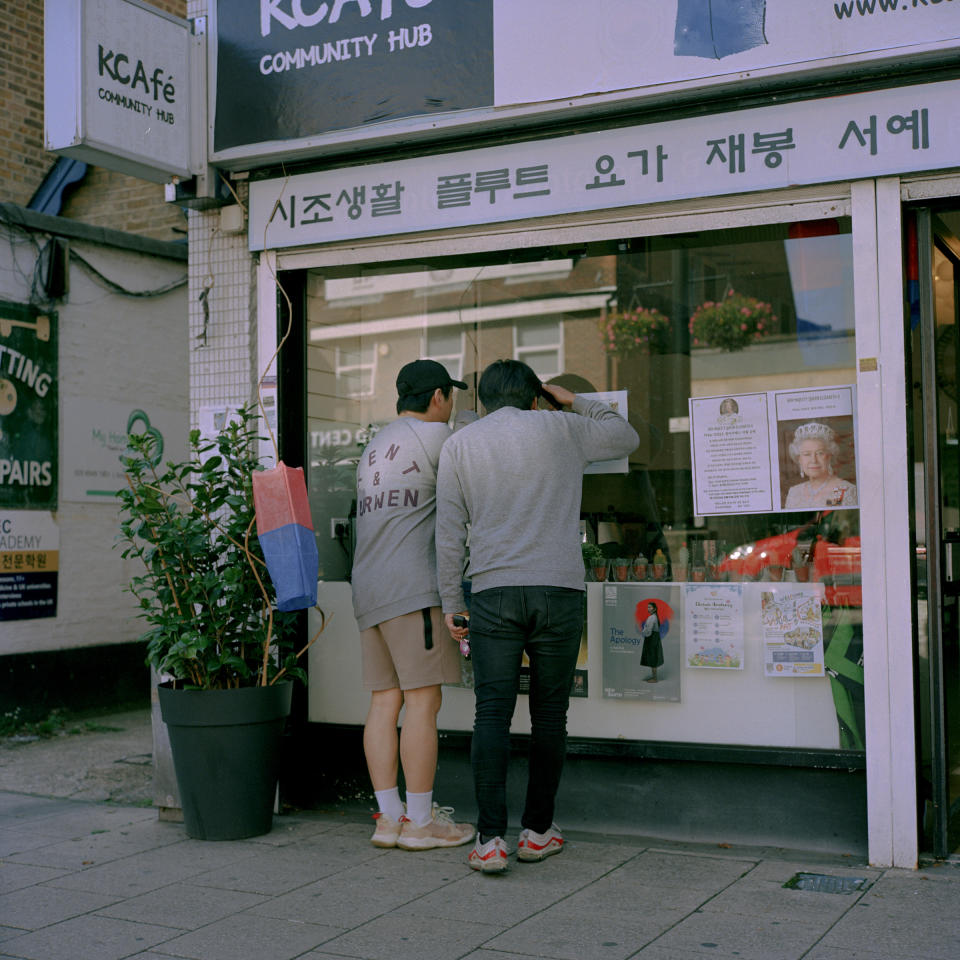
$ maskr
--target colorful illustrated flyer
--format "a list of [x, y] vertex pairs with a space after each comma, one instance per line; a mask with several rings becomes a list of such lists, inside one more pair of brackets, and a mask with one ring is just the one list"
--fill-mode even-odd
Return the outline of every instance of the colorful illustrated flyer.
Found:
[[691, 454], [694, 478], [694, 511], [698, 516], [711, 515], [857, 508], [856, 427], [856, 396], [853, 384], [740, 395], [691, 398], [689, 404]]
[[743, 584], [692, 583], [685, 586], [685, 654], [687, 667], [696, 668], [742, 670], [744, 663]]
[[819, 583], [793, 584], [766, 588], [761, 591], [761, 615], [765, 675], [775, 677], [824, 677], [824, 654], [821, 606], [823, 599], [823, 585]]
[[653, 584], [626, 583], [602, 585], [602, 666], [603, 696], [607, 698], [679, 702], [681, 698], [680, 676], [682, 663], [683, 630], [683, 587], [678, 584]]

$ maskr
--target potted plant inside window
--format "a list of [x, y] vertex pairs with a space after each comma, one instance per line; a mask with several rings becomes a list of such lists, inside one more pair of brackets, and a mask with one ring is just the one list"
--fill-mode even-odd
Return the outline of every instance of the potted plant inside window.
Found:
[[592, 543], [582, 543], [581, 545], [583, 558], [585, 567], [585, 572], [591, 573], [595, 581], [601, 582], [605, 580], [608, 567], [608, 563], [600, 546]]
[[156, 438], [150, 434], [132, 435], [125, 465], [127, 488], [120, 491], [122, 556], [139, 558], [145, 571], [131, 578], [128, 589], [134, 594], [148, 628], [145, 633], [149, 663], [164, 680], [158, 690], [162, 714], [168, 728], [187, 834], [198, 839], [236, 839], [263, 834], [271, 830], [281, 732], [291, 704], [292, 682], [305, 676], [297, 661], [310, 644], [297, 651], [293, 614], [274, 611], [275, 594], [256, 535], [252, 475], [259, 468], [253, 410], [240, 409], [213, 441], [192, 430], [187, 460], [158, 464]]
[[689, 326], [692, 345], [715, 347], [730, 352], [739, 350], [771, 333], [777, 320], [771, 305], [756, 298], [737, 293], [730, 288], [719, 302], [707, 301], [698, 306], [690, 319]]

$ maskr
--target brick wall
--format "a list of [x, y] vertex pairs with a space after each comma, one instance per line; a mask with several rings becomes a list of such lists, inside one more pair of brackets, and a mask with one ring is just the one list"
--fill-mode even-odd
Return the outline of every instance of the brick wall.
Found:
[[[58, 158], [44, 149], [43, 106], [44, 92], [44, 0], [18, 0], [0, 5], [0, 200], [26, 206]], [[187, 219], [180, 209], [164, 201], [163, 186], [91, 166], [86, 176], [66, 202], [61, 215], [97, 226], [104, 226], [167, 241], [183, 239]], [[151, 5], [179, 17], [186, 17], [186, 0], [156, 0]]]

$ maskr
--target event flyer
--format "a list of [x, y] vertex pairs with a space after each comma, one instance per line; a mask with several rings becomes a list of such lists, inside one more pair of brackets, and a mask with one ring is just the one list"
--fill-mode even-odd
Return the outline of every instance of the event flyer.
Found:
[[683, 614], [683, 587], [679, 584], [606, 583], [602, 587], [602, 668], [603, 694], [604, 698], [679, 702], [681, 698], [680, 676], [682, 664]]
[[712, 583], [692, 583], [685, 586], [685, 639], [686, 665], [693, 668], [744, 670], [744, 658], [743, 584], [738, 583], [728, 584]]
[[761, 616], [765, 674], [774, 677], [824, 677], [824, 651], [821, 607], [824, 594], [822, 583], [771, 586], [761, 591]]

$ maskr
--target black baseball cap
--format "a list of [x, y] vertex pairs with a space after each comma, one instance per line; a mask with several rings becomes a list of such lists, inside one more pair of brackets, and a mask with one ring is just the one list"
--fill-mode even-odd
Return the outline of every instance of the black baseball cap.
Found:
[[418, 359], [403, 366], [397, 377], [396, 384], [398, 398], [413, 396], [452, 385], [464, 390], [468, 387], [465, 382], [452, 379], [444, 366], [436, 361], [427, 359]]

